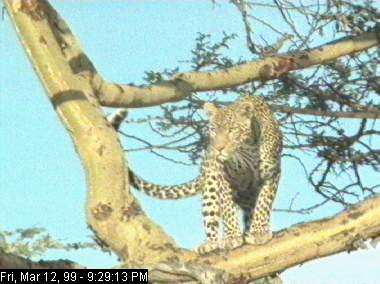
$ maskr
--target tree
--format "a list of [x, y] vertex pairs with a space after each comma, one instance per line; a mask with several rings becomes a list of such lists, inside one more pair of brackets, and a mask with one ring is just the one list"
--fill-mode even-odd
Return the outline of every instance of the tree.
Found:
[[[371, 168], [374, 172], [379, 170], [378, 150], [369, 140], [378, 138], [377, 123], [368, 123], [379, 116], [377, 97], [379, 87], [377, 71], [378, 50], [379, 38], [379, 30], [374, 25], [379, 14], [375, 4], [367, 5], [354, 4], [343, 1], [329, 1], [322, 5], [315, 4], [307, 6], [280, 1], [269, 4], [231, 1], [240, 11], [246, 31], [247, 47], [255, 61], [233, 60], [221, 54], [235, 36], [226, 34], [220, 42], [212, 43], [209, 35], [199, 34], [191, 61], [194, 72], [177, 74], [178, 70], [167, 70], [161, 73], [147, 72], [148, 86], [121, 85], [105, 81], [82, 50], [66, 24], [46, 1], [26, 1], [5, 1], [9, 13], [55, 108], [69, 131], [87, 172], [89, 188], [87, 210], [88, 220], [100, 242], [115, 253], [130, 266], [148, 266], [157, 268], [151, 272], [154, 277], [170, 277], [163, 272], [176, 270], [179, 275], [176, 281], [187, 280], [205, 269], [196, 265], [178, 266], [173, 261], [204, 263], [226, 272], [231, 279], [254, 279], [280, 271], [288, 267], [310, 259], [350, 249], [362, 240], [379, 236], [379, 221], [374, 218], [378, 212], [379, 199], [375, 197], [363, 203], [359, 207], [351, 208], [354, 203], [375, 194], [378, 186], [362, 178], [361, 170]], [[200, 257], [189, 251], [179, 250], [174, 241], [143, 213], [138, 202], [128, 190], [128, 181], [125, 172], [127, 165], [116, 132], [105, 120], [101, 106], [120, 107], [142, 107], [180, 101], [176, 106], [161, 105], [162, 115], [137, 122], [151, 125], [153, 130], [170, 137], [171, 141], [156, 145], [146, 141], [147, 148], [153, 151], [157, 148], [180, 151], [188, 155], [190, 162], [198, 163], [200, 150], [204, 147], [206, 122], [195, 114], [205, 100], [225, 101], [243, 92], [263, 93], [277, 111], [286, 137], [286, 156], [296, 159], [308, 172], [307, 176], [315, 191], [323, 197], [322, 201], [309, 207], [296, 210], [302, 213], [330, 202], [341, 204], [346, 212], [329, 220], [302, 225], [279, 234], [267, 245], [253, 249], [247, 246], [230, 253], [227, 261], [216, 256]], [[284, 33], [269, 23], [258, 18], [254, 12], [262, 7], [278, 11], [292, 36]], [[270, 45], [257, 37], [253, 30], [260, 24], [278, 32], [278, 42]], [[323, 32], [338, 39], [313, 48], [312, 40], [318, 39]], [[309, 24], [309, 29], [301, 34], [294, 22], [301, 17]], [[342, 118], [354, 118], [358, 128], [355, 133], [342, 122]], [[303, 164], [305, 152], [319, 160], [310, 168]], [[348, 174], [354, 178], [348, 185], [336, 180], [335, 175]], [[281, 263], [277, 256], [294, 253], [298, 256]], [[280, 53], [285, 38], [292, 43], [284, 53]], [[293, 251], [298, 247], [305, 247], [301, 254]], [[335, 236], [330, 241], [324, 241], [325, 236]], [[199, 93], [214, 90], [219, 92], [203, 94]], [[305, 72], [288, 72], [308, 68]], [[170, 263], [165, 266], [156, 266], [162, 262]], [[145, 247], [144, 251], [134, 248]], [[220, 271], [210, 269], [219, 275]]]

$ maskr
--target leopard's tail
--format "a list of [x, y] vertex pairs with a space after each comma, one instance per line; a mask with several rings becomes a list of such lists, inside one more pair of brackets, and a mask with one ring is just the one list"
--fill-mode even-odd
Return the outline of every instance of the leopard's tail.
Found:
[[154, 184], [149, 182], [134, 174], [132, 170], [128, 168], [129, 179], [130, 183], [134, 188], [147, 194], [147, 195], [161, 199], [170, 199], [172, 200], [185, 198], [193, 196], [201, 192], [202, 188], [200, 178], [198, 178], [190, 182], [178, 185], [172, 186], [166, 186]]

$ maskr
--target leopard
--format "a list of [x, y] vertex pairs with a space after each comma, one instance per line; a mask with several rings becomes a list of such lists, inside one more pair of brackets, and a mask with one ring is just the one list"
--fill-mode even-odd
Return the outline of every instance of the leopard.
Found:
[[[270, 107], [263, 98], [257, 95], [245, 95], [239, 100], [225, 107], [219, 107], [212, 103], [206, 102], [203, 107], [209, 118], [209, 126], [208, 131], [209, 141], [206, 154], [201, 164], [199, 176], [192, 181], [177, 185], [169, 186], [160, 185], [148, 182], [136, 174], [130, 169], [128, 170], [130, 183], [135, 189], [142, 191], [155, 198], [175, 200], [201, 194], [202, 198], [202, 212], [207, 240], [197, 250], [201, 255], [218, 249], [227, 250], [235, 249], [245, 243], [250, 244], [263, 244], [272, 239], [272, 233], [270, 229], [270, 222], [273, 203], [277, 192], [281, 171], [282, 133], [280, 129], [280, 124]], [[243, 217], [243, 231], [240, 227], [238, 208], [242, 209]], [[221, 222], [223, 226], [223, 239], [219, 239]]]

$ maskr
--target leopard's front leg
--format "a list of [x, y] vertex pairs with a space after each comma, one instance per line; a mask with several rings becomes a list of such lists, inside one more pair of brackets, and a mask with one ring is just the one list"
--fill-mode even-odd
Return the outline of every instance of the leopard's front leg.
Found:
[[233, 199], [233, 189], [230, 184], [225, 178], [223, 174], [220, 178], [221, 179], [220, 188], [220, 205], [222, 213], [223, 220], [224, 226], [224, 238], [221, 242], [221, 249], [231, 250], [240, 246], [243, 244], [243, 239], [240, 228], [238, 215], [237, 208]]
[[275, 174], [272, 178], [269, 178], [264, 181], [256, 202], [256, 205], [252, 213], [252, 221], [249, 230], [245, 236], [245, 242], [252, 244], [263, 244], [269, 241], [272, 237], [272, 233], [270, 229], [270, 220], [272, 208], [273, 203], [277, 189], [279, 180], [279, 174]]

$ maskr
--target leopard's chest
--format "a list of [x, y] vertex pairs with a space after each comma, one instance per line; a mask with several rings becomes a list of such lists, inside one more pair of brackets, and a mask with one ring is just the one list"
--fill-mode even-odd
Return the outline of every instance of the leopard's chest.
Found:
[[260, 162], [260, 156], [256, 148], [255, 151], [242, 151], [237, 155], [232, 157], [224, 163], [224, 169], [227, 175], [230, 182], [236, 191], [243, 191], [248, 190], [258, 185], [261, 181], [259, 170]]
[[238, 155], [233, 156], [228, 160], [221, 162], [216, 159], [212, 156], [209, 156], [204, 162], [202, 168], [203, 174], [205, 178], [205, 182], [209, 184], [214, 183], [218, 189], [219, 182], [227, 182], [232, 189], [235, 196], [240, 199], [240, 196], [254, 195], [260, 188], [262, 181], [259, 170], [260, 162], [261, 164], [258, 148], [252, 148], [252, 147], [245, 151], [240, 151]]

